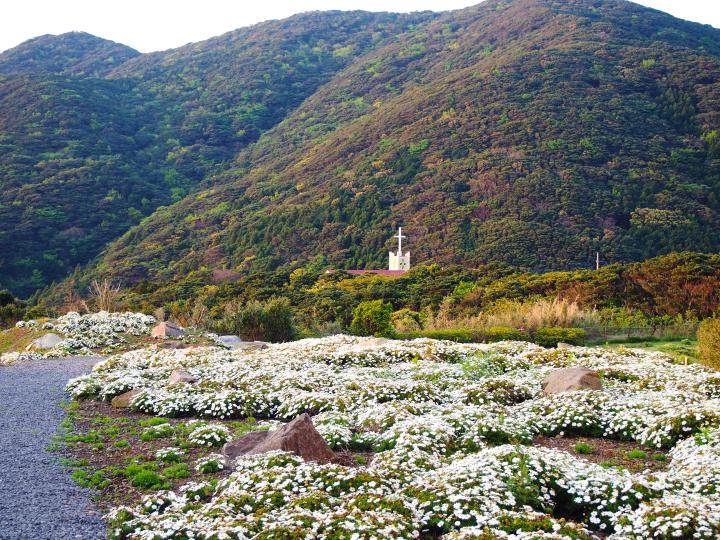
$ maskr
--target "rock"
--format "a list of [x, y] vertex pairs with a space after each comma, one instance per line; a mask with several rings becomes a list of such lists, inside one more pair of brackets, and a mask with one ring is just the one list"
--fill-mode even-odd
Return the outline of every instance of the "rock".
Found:
[[172, 323], [168, 322], [161, 322], [151, 329], [151, 337], [179, 337], [185, 334], [184, 330], [180, 327]]
[[36, 339], [28, 346], [27, 350], [45, 350], [53, 348], [63, 341], [63, 338], [56, 334], [52, 333], [48, 333], [41, 337]]
[[307, 413], [303, 413], [281, 428], [267, 432], [252, 432], [237, 440], [227, 443], [223, 449], [226, 459], [233, 460], [238, 456], [258, 454], [278, 450], [292, 452], [307, 461], [314, 461], [320, 463], [329, 463], [335, 458], [335, 454], [315, 428], [311, 418]]
[[377, 337], [369, 339], [366, 341], [368, 347], [374, 347], [381, 346], [387, 344], [390, 340], [386, 338], [382, 337]]
[[126, 392], [115, 397], [111, 401], [111, 406], [114, 408], [129, 408], [133, 399], [143, 391], [139, 389], [133, 389]]
[[233, 335], [221, 335], [216, 338], [218, 342], [229, 348], [233, 349], [243, 343], [240, 337]]
[[180, 370], [174, 370], [171, 374], [168, 380], [168, 384], [172, 384], [181, 383], [191, 384], [197, 382], [197, 379], [188, 373], [184, 371]]
[[256, 341], [248, 342], [242, 341], [233, 347], [234, 350], [251, 351], [267, 349], [270, 345], [268, 343], [260, 341]]
[[577, 390], [602, 390], [602, 382], [598, 373], [587, 368], [578, 367], [555, 370], [548, 374], [543, 384], [543, 391], [547, 394], [552, 394]]
[[266, 439], [270, 432], [268, 431], [255, 431], [246, 434], [240, 438], [225, 444], [222, 449], [222, 453], [225, 458], [227, 464], [230, 465], [239, 456], [248, 454], [253, 448]]
[[573, 347], [573, 345], [566, 343], [562, 342], [558, 342], [556, 346], [557, 349], [569, 349]]

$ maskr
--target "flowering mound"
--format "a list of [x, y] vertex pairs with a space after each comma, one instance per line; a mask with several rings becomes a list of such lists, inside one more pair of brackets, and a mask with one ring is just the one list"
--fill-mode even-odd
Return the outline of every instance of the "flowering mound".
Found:
[[[140, 313], [127, 312], [123, 313], [111, 313], [104, 311], [81, 315], [76, 312], [70, 312], [54, 321], [44, 323], [41, 328], [58, 332], [64, 336], [64, 340], [46, 354], [50, 356], [60, 356], [68, 354], [90, 354], [92, 349], [104, 349], [108, 352], [126, 342], [124, 335], [140, 336], [149, 334], [156, 321], [154, 317]], [[19, 321], [15, 326], [36, 328], [38, 325], [37, 321]]]
[[[128, 352], [99, 363], [90, 375], [72, 380], [67, 387], [75, 397], [107, 400], [130, 389], [142, 390], [132, 402], [133, 409], [150, 414], [218, 418], [258, 417], [281, 422], [309, 411], [319, 432], [333, 448], [373, 453], [366, 467], [319, 465], [279, 452], [237, 459], [234, 472], [213, 491], [190, 489], [156, 495], [136, 508], [119, 508], [110, 515], [115, 538], [175, 537], [212, 538], [455, 538], [593, 538], [596, 530], [615, 538], [717, 538], [720, 526], [720, 375], [701, 366], [676, 366], [659, 353], [581, 348], [550, 350], [524, 343], [465, 345], [424, 339], [383, 343], [363, 338], [337, 336], [277, 345], [254, 352], [225, 351], [215, 348]], [[651, 447], [673, 449], [667, 471], [638, 473], [593, 464], [562, 451], [528, 445], [536, 435], [582, 435], [634, 441]], [[545, 395], [540, 392], [543, 379], [552, 369], [580, 365], [601, 373], [604, 390]], [[198, 382], [168, 384], [169, 374], [177, 368], [190, 373]]]

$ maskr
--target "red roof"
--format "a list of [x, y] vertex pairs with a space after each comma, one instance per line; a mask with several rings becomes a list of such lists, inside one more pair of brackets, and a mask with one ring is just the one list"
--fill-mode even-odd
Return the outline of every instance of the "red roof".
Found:
[[407, 272], [406, 270], [346, 270], [346, 272], [352, 275], [375, 274], [383, 276], [394, 276], [398, 277], [401, 276]]

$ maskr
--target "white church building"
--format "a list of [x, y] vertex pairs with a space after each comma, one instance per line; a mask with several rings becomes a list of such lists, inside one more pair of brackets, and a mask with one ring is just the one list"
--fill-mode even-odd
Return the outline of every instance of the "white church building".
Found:
[[389, 271], [408, 271], [411, 265], [410, 260], [410, 251], [403, 253], [402, 248], [402, 240], [407, 237], [402, 235], [402, 227], [399, 227], [398, 234], [393, 237], [398, 239], [398, 249], [396, 253], [389, 251]]
[[[403, 252], [403, 248], [402, 243], [407, 237], [402, 234], [402, 227], [398, 227], [398, 233], [392, 238], [397, 238], [398, 242], [397, 248], [397, 252], [389, 251], [389, 261], [387, 270], [346, 270], [346, 272], [352, 275], [375, 274], [385, 276], [394, 276], [398, 277], [406, 273], [411, 267], [410, 251]], [[328, 270], [327, 273], [332, 273], [334, 270]]]

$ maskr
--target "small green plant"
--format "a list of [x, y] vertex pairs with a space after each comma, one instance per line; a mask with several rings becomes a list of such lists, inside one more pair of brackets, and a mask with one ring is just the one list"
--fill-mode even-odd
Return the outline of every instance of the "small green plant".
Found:
[[161, 476], [156, 472], [145, 469], [142, 469], [132, 476], [131, 482], [133, 486], [143, 489], [147, 489], [154, 488], [158, 489], [163, 488], [164, 482]]
[[166, 468], [162, 470], [163, 475], [167, 478], [180, 479], [189, 477], [190, 474], [187, 463], [178, 463]]
[[197, 460], [195, 463], [195, 468], [199, 473], [208, 474], [218, 472], [226, 467], [224, 457], [220, 454], [211, 454]]
[[666, 462], [668, 459], [666, 454], [660, 453], [655, 453], [651, 456], [653, 460], [659, 462]]
[[172, 436], [174, 431], [172, 425], [165, 423], [163, 424], [155, 425], [148, 427], [141, 433], [140, 438], [141, 441], [146, 442], [163, 438], [167, 438]]
[[160, 449], [156, 452], [156, 458], [165, 463], [178, 463], [181, 457], [184, 453], [180, 448], [174, 447], [168, 447]]
[[644, 451], [639, 449], [636, 449], [625, 452], [625, 458], [637, 460], [642, 460], [647, 459], [647, 452]]
[[591, 454], [594, 452], [594, 448], [589, 444], [583, 442], [579, 442], [574, 445], [574, 449], [576, 453], [581, 454]]
[[116, 448], [125, 448], [129, 446], [130, 446], [130, 442], [126, 439], [121, 439], [117, 441], [112, 445]]
[[148, 427], [160, 425], [169, 423], [167, 419], [159, 417], [152, 417], [152, 418], [141, 420], [138, 424], [143, 427]]

